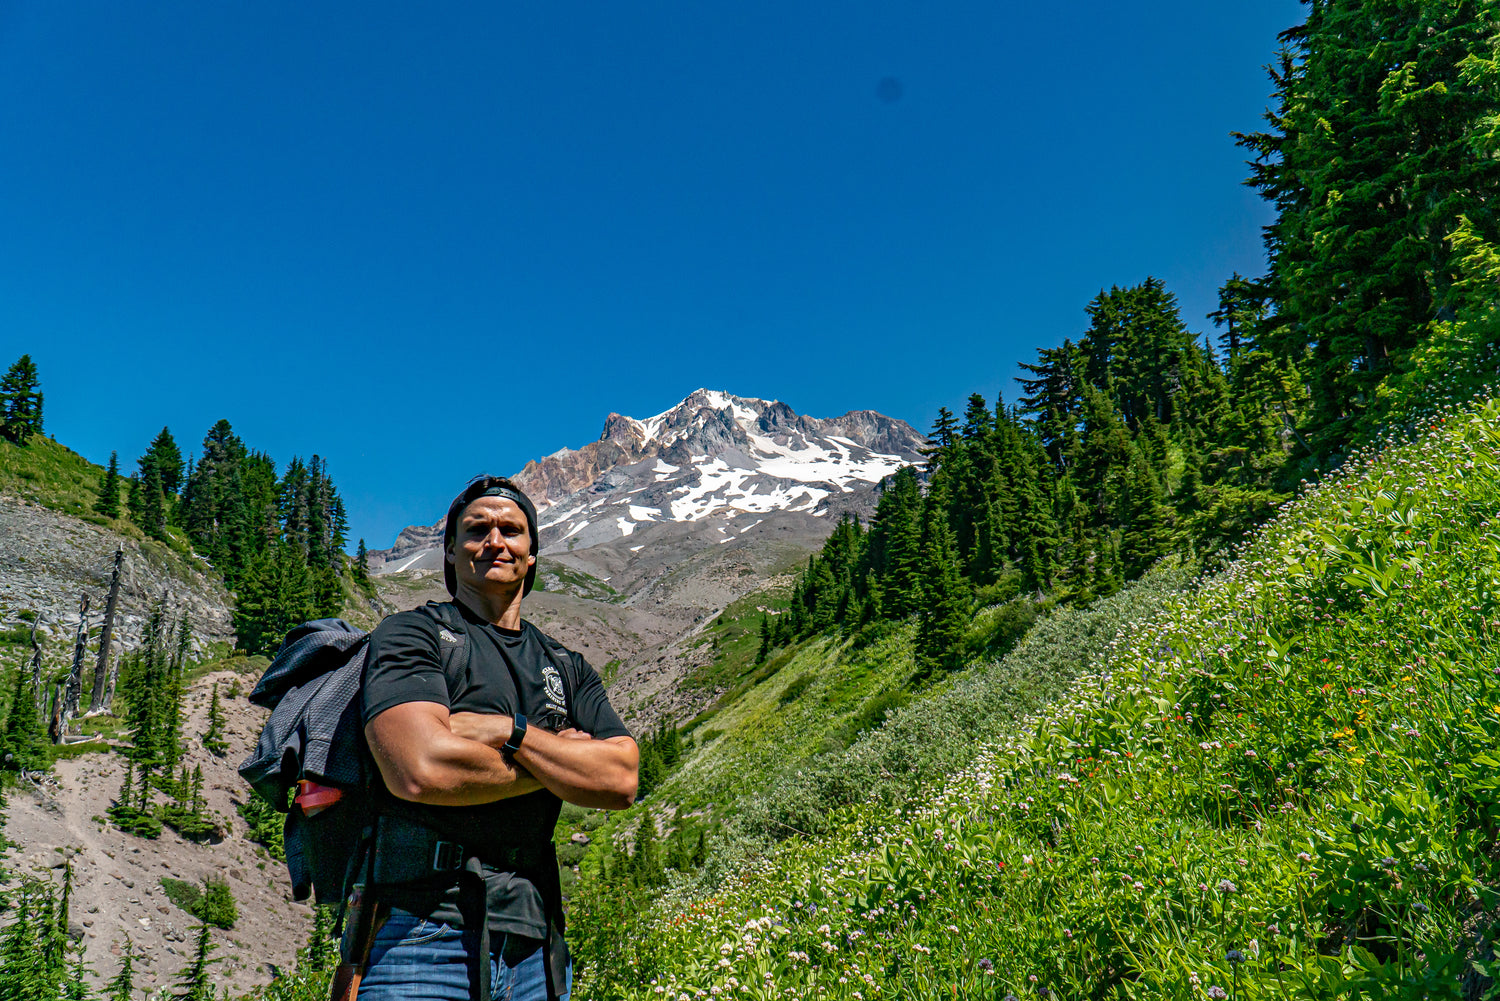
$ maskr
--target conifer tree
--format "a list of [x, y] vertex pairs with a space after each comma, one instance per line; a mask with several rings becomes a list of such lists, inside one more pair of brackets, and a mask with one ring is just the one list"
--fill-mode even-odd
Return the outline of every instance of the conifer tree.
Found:
[[135, 1001], [135, 991], [133, 970], [135, 955], [132, 941], [127, 934], [122, 954], [120, 970], [104, 986], [104, 998], [108, 1001]]
[[952, 445], [957, 435], [958, 428], [952, 412], [946, 407], [940, 407], [937, 418], [934, 422], [928, 438], [930, 445], [920, 451], [929, 458], [929, 469], [941, 466], [946, 452]]
[[903, 466], [892, 477], [878, 502], [869, 542], [868, 564], [880, 581], [882, 611], [887, 618], [903, 620], [918, 610], [921, 584], [921, 526], [922, 500], [915, 469]]
[[167, 503], [158, 468], [153, 464], [145, 467], [133, 495], [136, 505], [131, 512], [140, 528], [150, 536], [166, 540]]
[[971, 616], [969, 587], [962, 574], [951, 530], [941, 512], [932, 511], [929, 515], [922, 560], [926, 569], [916, 646], [919, 667], [925, 673], [961, 667], [962, 641]]
[[72, 947], [73, 961], [70, 965], [67, 977], [59, 994], [60, 1001], [90, 1001], [94, 996], [88, 985], [84, 945], [80, 942]]
[[224, 716], [217, 683], [212, 686], [206, 729], [202, 739], [203, 746], [217, 756], [221, 757], [227, 752], [228, 746], [223, 738]]
[[235, 614], [236, 632], [248, 653], [272, 653], [290, 629], [301, 622], [317, 617], [317, 606], [310, 574], [303, 555], [292, 543], [282, 542], [256, 558], [245, 574], [238, 591]]
[[633, 868], [640, 885], [648, 887], [661, 886], [665, 881], [665, 874], [658, 846], [658, 837], [654, 820], [651, 816], [649, 810], [645, 810], [636, 829], [636, 833], [633, 858]]
[[1492, 196], [1500, 186], [1500, 160], [1493, 155], [1497, 30], [1491, 4], [1478, 0], [1454, 0], [1448, 3], [1378, 3], [1331, 0], [1310, 5], [1306, 22], [1281, 34], [1283, 49], [1271, 74], [1277, 92], [1265, 131], [1237, 137], [1257, 158], [1249, 181], [1278, 212], [1265, 234], [1270, 268], [1264, 283], [1275, 310], [1261, 343], [1303, 370], [1312, 391], [1307, 435], [1320, 460], [1341, 454], [1384, 417], [1381, 384], [1406, 366], [1419, 346], [1472, 303], [1462, 283], [1461, 251], [1450, 238], [1468, 217], [1491, 245], [1500, 237]]
[[211, 933], [209, 925], [205, 923], [198, 926], [193, 960], [183, 971], [176, 985], [177, 991], [172, 996], [175, 1001], [214, 1001], [214, 990], [209, 974], [209, 965], [218, 961], [209, 957], [217, 947], [211, 940]]
[[96, 513], [109, 518], [117, 518], [120, 514], [120, 483], [118, 453], [113, 450], [101, 485], [99, 496], [95, 506]]
[[1122, 522], [1122, 536], [1119, 555], [1124, 578], [1128, 580], [1137, 578], [1166, 552], [1169, 542], [1168, 511], [1163, 502], [1161, 487], [1146, 457], [1138, 449], [1133, 451], [1125, 477]]
[[50, 977], [45, 954], [45, 937], [49, 929], [41, 923], [42, 899], [51, 892], [36, 880], [24, 880], [15, 894], [14, 916], [0, 939], [0, 996], [9, 1001], [55, 1001], [57, 980]]
[[368, 552], [364, 538], [359, 538], [356, 556], [352, 568], [352, 575], [355, 582], [362, 587], [368, 586], [369, 580]]
[[184, 460], [180, 450], [167, 427], [163, 427], [139, 461], [143, 482], [147, 468], [156, 468], [161, 488], [166, 495], [172, 496], [177, 494], [183, 486]]
[[1085, 384], [1083, 393], [1084, 399], [1083, 430], [1076, 465], [1071, 473], [1079, 493], [1091, 513], [1092, 527], [1097, 528], [1116, 525], [1124, 474], [1132, 451], [1131, 440], [1123, 421], [1104, 393], [1090, 384]]
[[760, 642], [755, 662], [758, 665], [765, 663], [772, 647], [770, 622], [768, 613], [763, 612], [760, 618], [759, 635]]
[[49, 919], [44, 926], [46, 938], [44, 949], [49, 977], [53, 983], [60, 983], [66, 978], [67, 962], [70, 941], [68, 937], [73, 877], [71, 858], [65, 858], [63, 868], [63, 885], [53, 907], [53, 896], [48, 892], [47, 905], [44, 909], [44, 915]]
[[4, 732], [3, 753], [5, 768], [16, 771], [33, 771], [47, 766], [45, 726], [38, 708], [39, 693], [29, 670], [22, 666], [17, 666], [15, 673]]
[[1066, 339], [1061, 347], [1040, 350], [1038, 365], [1020, 364], [1022, 369], [1031, 373], [1035, 378], [1019, 380], [1025, 395], [1021, 399], [1020, 413], [1031, 417], [1042, 445], [1055, 468], [1065, 471], [1072, 463], [1076, 446], [1077, 428], [1081, 420], [1082, 404], [1083, 363], [1079, 349]]
[[0, 382], [0, 434], [18, 444], [24, 445], [32, 434], [40, 434], [43, 430], [43, 395], [39, 390], [39, 379], [36, 366], [28, 354], [23, 354], [9, 369]]

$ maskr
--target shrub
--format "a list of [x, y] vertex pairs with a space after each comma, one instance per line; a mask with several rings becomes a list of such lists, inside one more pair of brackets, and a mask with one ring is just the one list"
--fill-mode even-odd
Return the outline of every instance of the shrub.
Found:
[[237, 918], [237, 908], [230, 888], [226, 882], [218, 879], [209, 879], [204, 882], [202, 897], [194, 914], [205, 923], [225, 930], [233, 928]]

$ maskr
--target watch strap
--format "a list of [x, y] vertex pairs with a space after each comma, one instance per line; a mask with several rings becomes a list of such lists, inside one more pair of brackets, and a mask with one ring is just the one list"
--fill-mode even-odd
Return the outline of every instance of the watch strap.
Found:
[[521, 746], [527, 731], [527, 720], [525, 716], [518, 713], [513, 718], [513, 730], [507, 742], [503, 745], [502, 751], [514, 754]]

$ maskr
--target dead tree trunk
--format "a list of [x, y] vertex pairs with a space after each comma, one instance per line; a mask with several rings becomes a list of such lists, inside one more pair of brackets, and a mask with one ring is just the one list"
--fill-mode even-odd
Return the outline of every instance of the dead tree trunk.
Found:
[[42, 650], [36, 639], [37, 621], [33, 618], [30, 640], [33, 652], [29, 667], [31, 676], [30, 683], [34, 699], [36, 712], [40, 715], [42, 711], [45, 695], [45, 691], [41, 682], [42, 668]]
[[54, 743], [61, 742], [77, 713], [81, 695], [82, 673], [88, 634], [88, 625], [87, 616], [89, 604], [88, 593], [81, 594], [78, 627], [76, 635], [73, 660], [64, 691], [58, 716], [59, 724], [58, 732], [54, 737]]
[[94, 671], [90, 705], [87, 715], [93, 715], [104, 710], [112, 630], [122, 575], [123, 557], [123, 547], [119, 546], [116, 552], [113, 570], [100, 637], [97, 659]]
[[101, 711], [106, 713], [110, 712], [120, 670], [121, 654], [116, 652], [110, 668]]
[[60, 743], [62, 738], [61, 725], [62, 710], [64, 701], [64, 682], [58, 681], [51, 686], [50, 699], [48, 733], [54, 743]]

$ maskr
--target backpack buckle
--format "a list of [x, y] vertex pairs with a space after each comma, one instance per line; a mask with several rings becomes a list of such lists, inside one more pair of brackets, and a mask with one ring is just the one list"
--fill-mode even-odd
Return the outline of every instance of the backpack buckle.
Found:
[[439, 841], [435, 844], [432, 862], [432, 870], [441, 872], [454, 871], [462, 868], [464, 864], [465, 852], [463, 846], [459, 843], [447, 841]]

